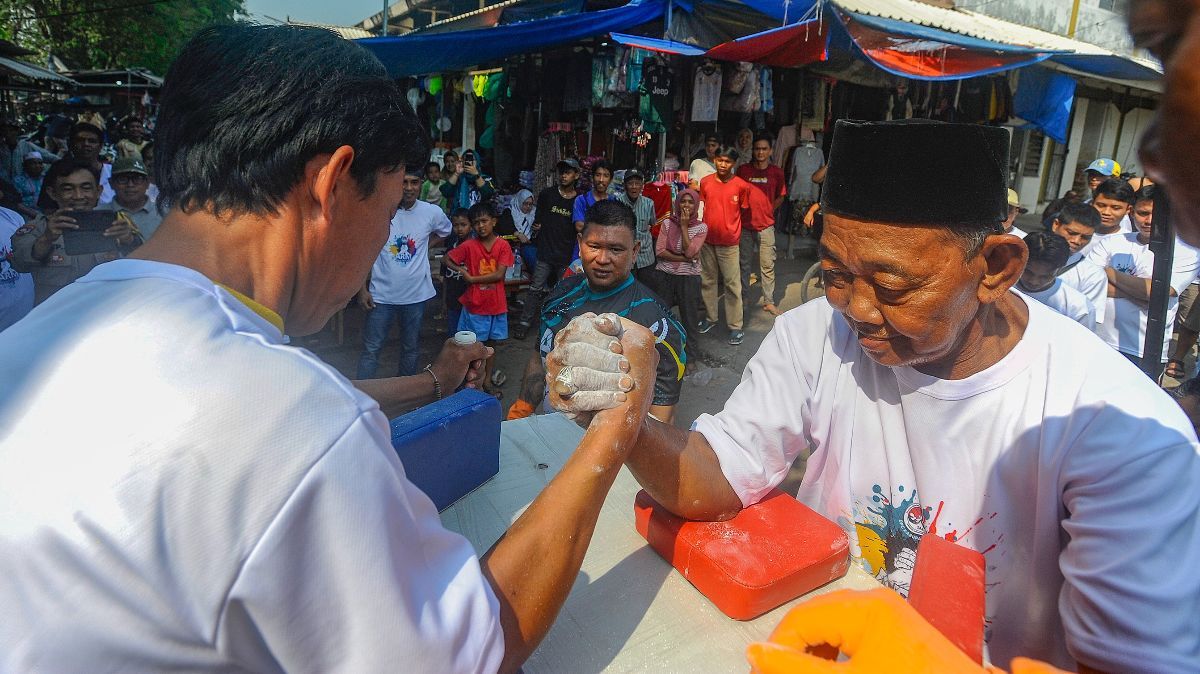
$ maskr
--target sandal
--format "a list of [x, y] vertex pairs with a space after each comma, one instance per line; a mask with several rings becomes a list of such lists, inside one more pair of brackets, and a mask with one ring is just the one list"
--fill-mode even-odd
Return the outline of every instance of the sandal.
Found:
[[1173, 379], [1182, 380], [1186, 378], [1187, 374], [1184, 368], [1184, 362], [1178, 359], [1169, 359], [1164, 372], [1165, 375]]
[[762, 307], [764, 311], [774, 316], [780, 316], [781, 313], [776, 306], [772, 303], [768, 303]]

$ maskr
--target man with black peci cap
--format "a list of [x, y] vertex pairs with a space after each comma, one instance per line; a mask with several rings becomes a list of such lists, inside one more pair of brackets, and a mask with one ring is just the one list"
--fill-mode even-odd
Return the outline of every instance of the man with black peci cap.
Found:
[[[844, 527], [856, 562], [901, 594], [908, 592], [920, 537], [934, 534], [981, 552], [987, 559], [987, 637], [989, 661], [1003, 667], [1017, 654], [1099, 671], [1198, 671], [1200, 644], [1191, 615], [1200, 600], [1200, 576], [1183, 561], [1200, 554], [1200, 462], [1194, 430], [1162, 390], [1077, 323], [1011, 291], [1025, 265], [1028, 250], [1020, 238], [1003, 232], [1008, 135], [995, 127], [935, 123], [840, 123], [835, 128], [823, 200], [825, 226], [819, 249], [828, 300], [808, 303], [779, 317], [721, 412], [699, 417], [689, 432], [646, 419], [626, 464], [651, 495], [671, 511], [695, 520], [726, 520], [779, 485], [798, 456], [810, 451], [798, 499]], [[548, 359], [551, 379], [560, 367], [582, 367], [589, 350], [573, 347], [572, 357]], [[920, 171], [896, 172], [876, 159], [901, 155]], [[562, 356], [586, 331], [556, 344]]]

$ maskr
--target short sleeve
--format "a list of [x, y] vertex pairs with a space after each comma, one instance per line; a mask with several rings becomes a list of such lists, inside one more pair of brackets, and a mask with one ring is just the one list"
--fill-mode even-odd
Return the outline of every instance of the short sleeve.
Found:
[[580, 195], [576, 197], [573, 206], [573, 222], [580, 222], [584, 221], [585, 213], [587, 208], [585, 195]]
[[303, 479], [251, 552], [229, 592], [216, 631], [217, 648], [244, 668], [262, 671], [332, 671], [361, 672], [394, 670], [454, 672], [495, 672], [502, 660], [504, 644], [497, 600], [482, 574], [476, 554], [467, 540], [443, 528], [432, 502], [406, 479], [402, 465], [391, 447], [385, 421], [377, 410], [359, 417]]
[[435, 206], [431, 211], [431, 233], [439, 237], [444, 238], [448, 236], [452, 230], [452, 223], [448, 216], [439, 208]]
[[1174, 249], [1174, 261], [1170, 283], [1171, 287], [1177, 295], [1181, 295], [1187, 287], [1197, 276], [1200, 266], [1200, 252], [1176, 238]]
[[1088, 252], [1086, 259], [1096, 265], [1103, 269], [1108, 266], [1110, 259], [1110, 253], [1106, 245], [1105, 240], [1100, 240]]
[[1138, 413], [1123, 412], [1120, 405], [1102, 405], [1068, 455], [1061, 474], [1064, 542], [1059, 564], [1064, 580], [1058, 604], [1066, 634], [1067, 651], [1078, 661], [1104, 671], [1200, 672], [1200, 630], [1196, 630], [1200, 595], [1200, 574], [1184, 559], [1194, 559], [1200, 550], [1200, 463], [1194, 436], [1180, 409], [1161, 391], [1153, 391], [1155, 401], [1142, 399]]
[[815, 311], [802, 308], [779, 319], [745, 369], [740, 382], [721, 411], [714, 415], [702, 414], [691, 427], [702, 434], [716, 453], [724, 475], [745, 506], [753, 505], [783, 480], [796, 456], [809, 445], [810, 401], [814, 381], [798, 369], [801, 353], [819, 362], [824, 351], [820, 343], [793, 345], [802, 332], [828, 328], [828, 320], [822, 321]]
[[677, 404], [679, 400], [682, 383], [684, 364], [683, 344], [677, 334], [680, 327], [672, 321], [668, 321], [672, 334], [665, 340], [661, 340], [656, 343], [656, 348], [659, 353], [659, 359], [652, 402], [654, 405], [669, 406]]
[[501, 266], [512, 267], [515, 261], [514, 255], [511, 245], [506, 241], [502, 239], [498, 239], [497, 242], [503, 244], [503, 245], [497, 256], [497, 261]]

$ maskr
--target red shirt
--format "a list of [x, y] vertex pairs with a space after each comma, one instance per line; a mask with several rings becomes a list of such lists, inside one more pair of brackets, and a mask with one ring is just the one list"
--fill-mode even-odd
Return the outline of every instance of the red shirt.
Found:
[[[493, 242], [490, 252], [478, 239], [470, 239], [446, 253], [450, 260], [459, 265], [464, 266], [469, 274], [473, 276], [485, 275], [514, 265], [513, 251], [507, 241], [497, 237]], [[504, 282], [502, 278], [499, 282], [487, 283], [470, 283], [459, 300], [465, 309], [472, 314], [483, 316], [503, 315], [507, 313], [507, 305]]]
[[708, 233], [706, 243], [718, 246], [739, 246], [743, 219], [743, 210], [750, 208], [750, 197], [749, 190], [753, 189], [750, 184], [741, 178], [734, 176], [727, 182], [723, 182], [714, 174], [704, 178], [701, 182], [699, 190], [704, 207], [703, 220], [708, 226]]
[[780, 167], [770, 164], [764, 169], [758, 169], [751, 162], [740, 166], [737, 170], [737, 176], [743, 179], [762, 190], [773, 205], [777, 198], [787, 195], [785, 174]]

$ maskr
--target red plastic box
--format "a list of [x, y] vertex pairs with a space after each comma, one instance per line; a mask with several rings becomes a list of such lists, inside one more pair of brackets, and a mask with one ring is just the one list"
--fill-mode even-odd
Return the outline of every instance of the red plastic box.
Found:
[[907, 600], [912, 607], [975, 662], [982, 664], [986, 601], [985, 586], [986, 572], [984, 556], [978, 552], [948, 541], [936, 535], [926, 534], [918, 544], [916, 562]]
[[686, 520], [669, 512], [643, 491], [638, 493], [634, 505], [637, 530], [654, 549], [727, 616], [739, 620], [752, 619], [844, 575], [849, 567], [849, 545], [847, 537], [840, 527], [781, 491], [774, 490], [758, 504], [744, 509], [733, 519], [723, 522], [698, 522]]

